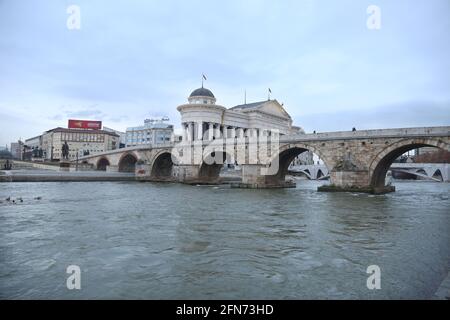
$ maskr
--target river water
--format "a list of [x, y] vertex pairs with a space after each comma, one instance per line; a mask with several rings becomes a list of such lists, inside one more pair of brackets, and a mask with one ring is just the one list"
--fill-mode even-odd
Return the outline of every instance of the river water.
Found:
[[[20, 183], [0, 183], [0, 298], [22, 299], [27, 298], [104, 299], [108, 298], [193, 299], [317, 299], [430, 298], [450, 269], [450, 184], [429, 182], [396, 182], [397, 192], [385, 195], [316, 192], [319, 182], [299, 181], [296, 189], [264, 190], [231, 189], [225, 185], [220, 187], [128, 182]], [[68, 265], [78, 265], [81, 270], [81, 290], [69, 290], [66, 286]], [[368, 265], [378, 265], [381, 270], [381, 290], [369, 290], [366, 285]], [[23, 203], [13, 204], [3, 201], [8, 196], [23, 197]]]

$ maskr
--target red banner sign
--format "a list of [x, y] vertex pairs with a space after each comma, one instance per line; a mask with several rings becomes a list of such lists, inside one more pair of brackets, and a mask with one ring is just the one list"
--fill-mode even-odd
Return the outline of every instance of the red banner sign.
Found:
[[79, 120], [69, 119], [68, 122], [68, 128], [73, 129], [93, 129], [100, 130], [102, 126], [102, 122], [100, 121], [83, 120]]

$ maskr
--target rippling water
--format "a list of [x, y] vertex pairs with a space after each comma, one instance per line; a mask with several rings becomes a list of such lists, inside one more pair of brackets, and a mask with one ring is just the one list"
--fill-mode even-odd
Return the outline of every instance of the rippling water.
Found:
[[[397, 183], [397, 192], [380, 196], [346, 193], [318, 193], [316, 182], [299, 181], [297, 189], [265, 190], [230, 189], [226, 187], [197, 187], [184, 185], [123, 182], [51, 183], [0, 183], [0, 264], [0, 298], [182, 298], [226, 299], [233, 298], [265, 299], [300, 298], [426, 298], [431, 297], [450, 268], [450, 183], [407, 182]], [[80, 265], [82, 290], [67, 290], [67, 265]], [[366, 268], [373, 263], [381, 267], [381, 290], [368, 290]], [[25, 202], [13, 205], [3, 201], [7, 196], [22, 197]], [[42, 200], [33, 200], [37, 196], [42, 196]]]

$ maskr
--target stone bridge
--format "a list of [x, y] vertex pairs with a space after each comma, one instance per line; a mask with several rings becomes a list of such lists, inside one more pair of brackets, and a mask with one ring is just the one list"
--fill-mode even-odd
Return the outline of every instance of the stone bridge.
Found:
[[212, 184], [220, 182], [219, 174], [224, 162], [237, 163], [242, 167], [242, 182], [233, 186], [238, 187], [259, 188], [292, 187], [292, 183], [285, 179], [290, 164], [295, 157], [309, 149], [322, 159], [329, 172], [331, 184], [318, 189], [326, 191], [340, 191], [345, 190], [378, 193], [390, 192], [396, 189], [392, 186], [385, 186], [386, 173], [395, 159], [407, 151], [427, 146], [450, 151], [450, 126], [432, 127], [348, 131], [281, 136], [263, 130], [259, 136], [221, 138], [211, 141], [198, 140], [153, 147], [149, 146], [120, 149], [80, 158], [82, 162], [89, 163], [99, 170], [135, 171], [137, 179], [149, 181], [175, 181], [194, 184], [201, 183]]
[[328, 169], [325, 165], [321, 164], [316, 164], [318, 165], [299, 165], [291, 166], [289, 167], [289, 171], [295, 173], [303, 173], [308, 179], [313, 180], [320, 180], [329, 178], [329, 173]]
[[[408, 174], [413, 177], [415, 176], [425, 180], [431, 180], [439, 182], [450, 182], [450, 164], [444, 163], [393, 163], [390, 167], [389, 171], [404, 173]], [[329, 178], [328, 168], [323, 164], [318, 164], [316, 165], [293, 165], [289, 167], [289, 171], [293, 173], [301, 173], [311, 180], [320, 180]]]
[[395, 163], [389, 168], [393, 172], [400, 172], [428, 180], [432, 180], [440, 182], [450, 182], [450, 164], [444, 163]]

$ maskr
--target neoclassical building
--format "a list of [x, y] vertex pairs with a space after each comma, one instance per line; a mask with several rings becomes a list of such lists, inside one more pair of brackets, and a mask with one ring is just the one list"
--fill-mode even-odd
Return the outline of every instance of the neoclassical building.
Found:
[[280, 103], [276, 100], [269, 100], [239, 105], [229, 108], [216, 104], [216, 99], [213, 93], [208, 89], [202, 86], [191, 93], [188, 99], [188, 103], [178, 106], [177, 109], [181, 115], [183, 134], [183, 141], [210, 140], [221, 138], [230, 138], [268, 134], [268, 130], [279, 130], [280, 135], [300, 133], [304, 132], [301, 128], [292, 125], [292, 119]]

